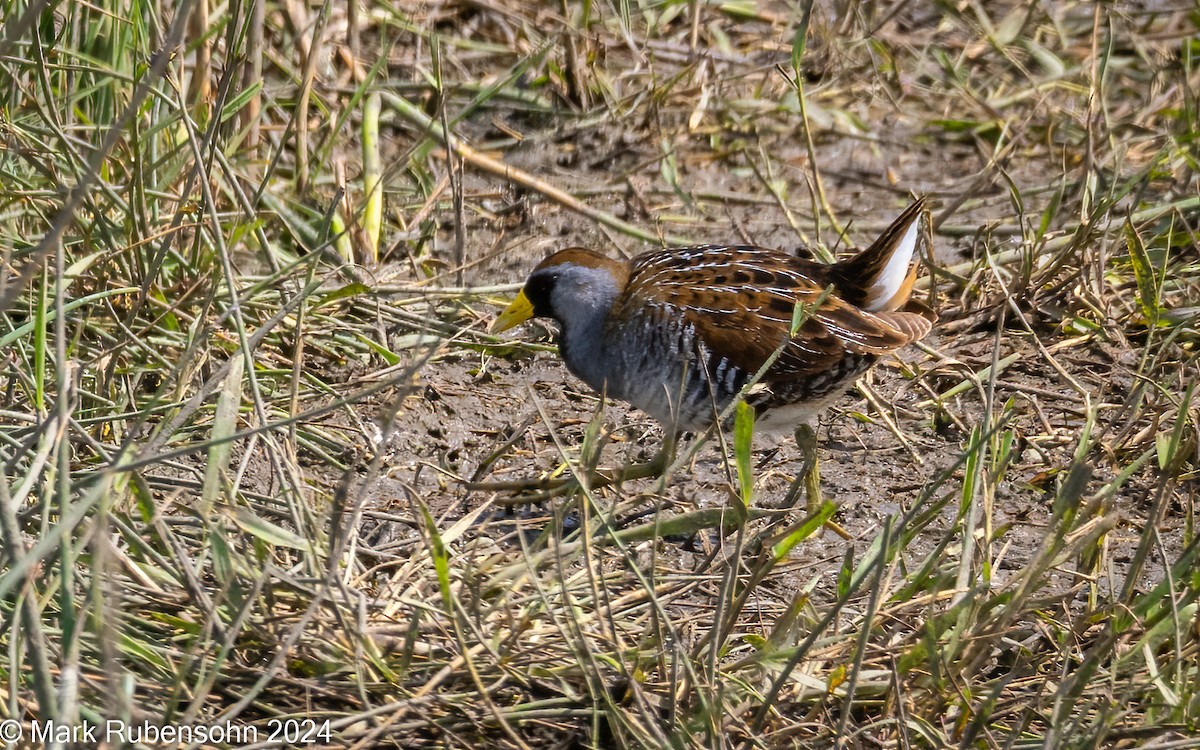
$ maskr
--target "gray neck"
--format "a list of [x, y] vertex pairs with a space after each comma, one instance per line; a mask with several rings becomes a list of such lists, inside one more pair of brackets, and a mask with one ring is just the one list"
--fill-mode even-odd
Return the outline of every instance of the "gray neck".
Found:
[[606, 364], [612, 354], [606, 351], [605, 331], [609, 313], [619, 292], [615, 279], [606, 271], [573, 264], [560, 271], [560, 276], [551, 298], [554, 318], [559, 322], [561, 329], [559, 339], [560, 353], [570, 371], [596, 390], [604, 389], [608, 374]]

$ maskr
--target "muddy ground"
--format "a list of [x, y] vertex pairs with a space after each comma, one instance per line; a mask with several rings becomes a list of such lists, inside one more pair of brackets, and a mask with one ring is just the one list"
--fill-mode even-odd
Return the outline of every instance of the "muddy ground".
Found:
[[[825, 415], [819, 426], [822, 490], [839, 505], [837, 520], [859, 550], [875, 537], [884, 518], [904, 511], [926, 486], [961, 459], [971, 429], [985, 418], [986, 382], [943, 401], [937, 395], [1010, 355], [1019, 355], [996, 380], [992, 405], [1016, 436], [1013, 463], [994, 483], [993, 550], [999, 570], [1019, 570], [1043, 539], [1057, 475], [1069, 466], [1083, 427], [1084, 394], [1098, 410], [1101, 430], [1118, 437], [1114, 452], [1093, 456], [1093, 491], [1115, 474], [1109, 459], [1134, 454], [1129, 437], [1150, 426], [1156, 407], [1136, 410], [1136, 425], [1122, 409], [1136, 379], [1137, 343], [1081, 334], [1063, 323], [1078, 309], [1080, 288], [1104, 295], [1110, 313], [1123, 314], [1120, 296], [1087, 276], [1121, 249], [1117, 213], [1107, 217], [1074, 264], [1078, 279], [1049, 278], [1042, 288], [1013, 289], [1015, 313], [982, 257], [1017, 248], [1050, 203], [1078, 190], [1085, 173], [1069, 144], [1044, 144], [1087, 117], [1086, 100], [1046, 94], [996, 120], [1025, 140], [996, 167], [993, 141], [933, 124], [961, 118], [962, 95], [930, 85], [935, 66], [927, 56], [893, 78], [833, 55], [808, 91], [818, 112], [837, 108], [813, 133], [818, 164], [811, 161], [799, 115], [770, 108], [790, 95], [789, 85], [771, 62], [788, 51], [777, 30], [773, 48], [719, 63], [655, 62], [657, 76], [681, 74], [696, 95], [706, 88], [720, 102], [746, 102], [751, 114], [729, 108], [688, 128], [697, 97], [677, 89], [667, 105], [636, 117], [607, 116], [594, 123], [511, 112], [475, 117], [462, 125], [474, 144], [501, 143], [504, 161], [632, 223], [704, 243], [745, 242], [800, 252], [815, 241], [840, 252], [869, 243], [914, 194], [930, 196], [940, 227], [932, 263], [945, 269], [976, 261], [976, 269], [962, 276], [923, 274], [943, 321], [926, 340], [875, 369], [866, 381], [879, 402], [872, 406], [856, 389]], [[504, 504], [512, 493], [469, 492], [462, 486], [517, 427], [522, 433], [480, 479], [534, 478], [561, 467], [554, 436], [572, 458], [598, 405], [596, 396], [571, 376], [552, 352], [515, 349], [508, 357], [466, 350], [449, 341], [420, 372], [420, 386], [396, 415], [385, 471], [369, 506], [384, 512], [407, 507], [406, 486], [447, 522], [489, 500]], [[412, 282], [412, 265], [442, 270], [425, 284], [468, 287], [520, 282], [540, 258], [566, 246], [587, 246], [624, 258], [653, 246], [603, 228], [534, 192], [468, 170], [464, 178], [466, 268], [454, 271], [455, 219], [442, 212], [435, 240], [420, 257], [401, 260], [390, 282]], [[711, 445], [672, 479], [663, 497], [644, 498], [672, 512], [727, 504], [734, 485], [720, 446]], [[660, 427], [621, 404], [607, 404], [602, 415], [620, 441], [607, 447], [602, 466], [651, 456], [663, 438]], [[767, 507], [782, 498], [799, 468], [799, 453], [790, 438], [768, 446], [760, 438], [755, 502]], [[1123, 520], [1108, 541], [1117, 570], [1145, 522], [1153, 476], [1147, 472], [1123, 487], [1116, 503]], [[795, 552], [794, 568], [803, 575], [836, 570], [847, 542], [827, 531]], [[877, 33], [913, 46], [945, 44], [934, 30], [900, 14]], [[1161, 527], [1169, 546], [1178, 544], [1195, 489], [1186, 483]], [[815, 169], [849, 240], [837, 237], [825, 216], [816, 228], [811, 188]], [[535, 322], [512, 335], [514, 341], [552, 344], [552, 330]], [[478, 330], [487, 325], [504, 295], [493, 295], [473, 307]], [[911, 549], [912, 559], [923, 558], [946, 528], [936, 526]], [[1062, 236], [1078, 217], [1056, 214], [1049, 236]], [[664, 179], [663, 144], [668, 142], [677, 185]], [[620, 488], [622, 499], [651, 488], [644, 481]], [[961, 467], [941, 494], [961, 491]], [[791, 220], [766, 184], [770, 181], [785, 197]], [[1021, 284], [1016, 267], [1001, 278], [1007, 285]], [[943, 510], [947, 525], [955, 520], [956, 499]], [[1017, 117], [1045, 120], [1025, 131]], [[1157, 563], [1144, 572], [1149, 581], [1162, 573]]]

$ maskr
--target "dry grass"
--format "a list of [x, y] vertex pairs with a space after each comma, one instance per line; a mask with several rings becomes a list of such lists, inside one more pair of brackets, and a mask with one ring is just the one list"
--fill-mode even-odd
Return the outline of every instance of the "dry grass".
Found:
[[[0, 406], [0, 719], [99, 722], [241, 728], [224, 746], [298, 744], [268, 737], [280, 719], [312, 720], [320, 739], [338, 747], [1193, 747], [1200, 728], [1200, 583], [1195, 505], [1200, 469], [1197, 345], [1200, 315], [1197, 12], [1185, 3], [822, 3], [568, 2], [329, 4], [184, 1], [171, 10], [135, 0], [122, 4], [0, 3], [0, 197], [3, 402]], [[807, 514], [790, 447], [755, 459], [745, 442], [700, 446], [665, 481], [583, 488], [584, 469], [652, 448], [660, 435], [574, 391], [543, 344], [494, 339], [483, 331], [496, 304], [547, 249], [577, 242], [627, 254], [664, 242], [744, 240], [824, 255], [870, 239], [913, 191], [935, 199], [939, 249], [922, 284], [944, 316], [935, 337], [859, 389], [864, 397], [826, 426], [825, 501]], [[504, 514], [513, 494], [467, 487], [539, 474], [566, 491], [531, 511]], [[853, 542], [819, 530], [835, 510]]]

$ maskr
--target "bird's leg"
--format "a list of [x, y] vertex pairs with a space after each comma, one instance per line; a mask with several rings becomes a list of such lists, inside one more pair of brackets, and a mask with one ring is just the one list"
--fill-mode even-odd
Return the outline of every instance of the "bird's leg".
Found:
[[806, 508], [809, 514], [814, 514], [821, 506], [819, 461], [815, 429], [809, 424], [805, 422], [796, 427], [795, 436], [803, 461], [801, 470], [806, 499]]
[[[816, 436], [816, 432], [813, 426], [805, 422], [800, 424], [795, 431], [795, 436], [803, 461], [801, 471], [806, 500], [806, 510], [810, 516], [815, 515], [820, 510], [822, 503], [820, 484], [819, 460]], [[826, 522], [825, 526], [839, 535], [846, 539], [851, 539], [851, 535], [831, 519]]]

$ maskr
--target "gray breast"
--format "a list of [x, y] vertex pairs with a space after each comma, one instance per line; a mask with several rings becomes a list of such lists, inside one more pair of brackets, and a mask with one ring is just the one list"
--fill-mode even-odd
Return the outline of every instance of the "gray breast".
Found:
[[670, 428], [696, 431], [707, 427], [739, 391], [748, 376], [723, 357], [713, 355], [698, 337], [695, 328], [679, 316], [653, 314], [652, 310], [635, 322], [610, 329], [604, 337], [607, 391], [610, 396], [627, 401]]

